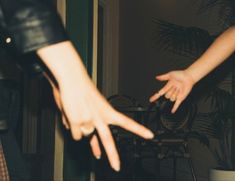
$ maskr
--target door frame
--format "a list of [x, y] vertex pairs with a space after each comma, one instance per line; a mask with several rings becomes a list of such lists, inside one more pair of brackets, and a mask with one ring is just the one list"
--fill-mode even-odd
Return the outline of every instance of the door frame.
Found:
[[[56, 181], [63, 181], [63, 165], [64, 161], [63, 157], [64, 153], [64, 138], [61, 130], [61, 126], [60, 121], [61, 123], [61, 117], [57, 114], [55, 122], [55, 141], [54, 160], [54, 176], [53, 180]], [[60, 15], [63, 22], [64, 26], [66, 26], [66, 0], [57, 0], [57, 8], [58, 12]]]
[[102, 71], [103, 69], [102, 76], [102, 93], [107, 97], [118, 93], [119, 70], [119, 0], [99, 0], [100, 5], [103, 7], [104, 11], [104, 25], [103, 29], [104, 31], [103, 40], [104, 44], [103, 49], [103, 66]]
[[[94, 0], [93, 15], [93, 36], [92, 67], [92, 79], [96, 85], [97, 81], [97, 75], [98, 55], [98, 5], [102, 5], [104, 9], [104, 34], [103, 38], [104, 43], [103, 50], [104, 60], [103, 58], [102, 87], [102, 93], [107, 97], [118, 93], [119, 68], [119, 0]], [[63, 169], [64, 141], [63, 136], [61, 132], [60, 123], [61, 119], [59, 115], [56, 117], [55, 144], [54, 167], [54, 180], [59, 181], [63, 181]], [[57, 9], [60, 15], [65, 26], [66, 26], [66, 0], [57, 0]], [[91, 173], [90, 181], [94, 181], [94, 173]]]

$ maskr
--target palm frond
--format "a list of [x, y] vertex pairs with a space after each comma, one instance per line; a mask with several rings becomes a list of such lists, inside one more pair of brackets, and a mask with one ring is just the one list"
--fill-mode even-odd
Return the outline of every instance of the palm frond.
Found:
[[[198, 121], [204, 121], [204, 123], [200, 122], [199, 123], [199, 127], [196, 128], [198, 129], [202, 129], [210, 137], [219, 139], [220, 145], [219, 150], [212, 151], [212, 153], [215, 157], [220, 165], [222, 169], [232, 169], [231, 152], [231, 141], [232, 125], [232, 121], [234, 118], [234, 112], [233, 107], [234, 101], [232, 95], [226, 91], [219, 88], [215, 88], [215, 89], [205, 96], [205, 102], [210, 102], [210, 107], [212, 108], [213, 112], [209, 114], [204, 115], [204, 117], [200, 116], [201, 120]], [[211, 126], [211, 128], [208, 127]]]
[[[233, 25], [234, 25], [235, 21], [235, 1], [233, 0], [202, 0], [199, 6], [198, 12], [199, 14], [203, 13], [216, 6], [219, 6], [221, 8], [220, 13], [220, 19], [221, 23], [224, 28], [225, 29]], [[196, 0], [192, 2], [199, 1], [197, 0]]]
[[235, 1], [233, 0], [225, 0], [223, 4], [222, 3], [222, 7], [220, 13], [220, 21], [224, 29], [228, 29], [226, 28], [233, 26], [235, 23]]
[[223, 128], [223, 135], [222, 139], [218, 140], [220, 141], [219, 149], [218, 147], [217, 150], [211, 151], [211, 152], [217, 160], [219, 164], [220, 167], [227, 170], [232, 170], [233, 168], [232, 159], [231, 161], [232, 151], [231, 153], [232, 149], [231, 139], [232, 130], [231, 121], [230, 124], [226, 124]]
[[178, 25], [164, 21], [156, 19], [153, 19], [153, 23], [156, 25], [153, 36], [155, 46], [156, 45], [157, 45], [163, 50], [171, 51], [171, 52], [191, 58], [196, 58], [202, 54], [209, 46], [212, 42], [214, 38], [205, 30], [195, 27], [186, 27]]
[[201, 134], [196, 131], [191, 131], [185, 136], [189, 139], [193, 139], [192, 138], [199, 140], [199, 142], [209, 147], [210, 145], [209, 139], [208, 138], [205, 134]]
[[220, 128], [215, 125], [215, 116], [214, 112], [212, 113], [198, 113], [193, 121], [193, 123], [192, 130], [197, 131], [199, 133], [204, 134], [209, 137], [213, 138], [217, 138], [217, 139], [221, 138], [221, 131], [217, 129]]
[[[223, 5], [225, 3], [224, 0], [202, 0], [199, 6], [198, 13], [202, 13], [207, 11], [212, 8], [218, 5]], [[195, 0], [197, 1], [199, 0]]]
[[217, 87], [206, 96], [205, 100], [209, 100], [207, 99], [211, 98], [211, 105], [209, 105], [213, 108], [216, 108], [216, 112], [219, 114], [220, 118], [224, 120], [231, 119], [233, 118], [235, 113], [234, 114], [232, 107], [233, 109], [233, 98], [231, 94], [226, 91], [221, 89]]

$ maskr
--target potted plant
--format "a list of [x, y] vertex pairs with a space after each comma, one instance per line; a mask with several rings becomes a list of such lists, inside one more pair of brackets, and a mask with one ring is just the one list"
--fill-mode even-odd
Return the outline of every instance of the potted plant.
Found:
[[225, 125], [223, 138], [220, 141], [220, 148], [221, 153], [216, 152], [212, 152], [215, 154], [215, 159], [216, 157], [219, 164], [219, 167], [217, 168], [212, 168], [210, 171], [209, 175], [210, 181], [234, 181], [235, 179], [235, 173], [231, 159], [231, 131], [232, 126], [230, 125]]
[[214, 107], [217, 107], [217, 112], [214, 116], [215, 128], [215, 134], [213, 134], [220, 138], [219, 139], [219, 148], [216, 150], [211, 150], [211, 152], [214, 156], [216, 159], [218, 163], [218, 167], [216, 168], [212, 168], [210, 171], [209, 176], [209, 180], [212, 181], [234, 181], [235, 179], [235, 171], [234, 166], [232, 162], [232, 141], [231, 143], [232, 137], [232, 132], [233, 128], [232, 124], [234, 119], [234, 114], [233, 110], [234, 102], [232, 95], [225, 91], [220, 89], [216, 89], [212, 94], [214, 102], [213, 101]]

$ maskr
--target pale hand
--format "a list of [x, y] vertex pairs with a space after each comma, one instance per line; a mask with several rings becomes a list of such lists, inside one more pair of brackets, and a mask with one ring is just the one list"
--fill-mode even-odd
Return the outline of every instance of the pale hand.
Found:
[[[108, 126], [113, 125], [119, 126], [140, 136], [149, 139], [153, 138], [153, 133], [143, 126], [137, 123], [133, 120], [113, 109], [103, 96], [99, 92], [89, 77], [80, 57], [70, 41], [67, 41], [45, 47], [38, 50], [37, 53], [56, 79], [58, 86], [53, 85], [53, 82], [47, 77], [53, 88], [54, 97], [57, 104], [62, 113], [64, 126], [71, 130], [72, 135], [75, 140], [80, 140], [83, 136], [87, 136], [96, 129], [97, 133], [106, 152], [111, 165], [117, 172], [120, 168], [120, 159], [110, 130]], [[93, 136], [90, 141], [91, 147], [94, 155], [98, 158], [101, 156], [101, 153], [98, 140], [96, 136]]]
[[193, 85], [194, 87], [195, 82], [188, 72], [185, 70], [181, 71], [173, 71], [166, 74], [161, 75], [156, 77], [157, 80], [162, 81], [167, 81], [166, 85], [162, 88], [150, 98], [150, 102], [154, 102], [162, 96], [164, 95], [165, 97], [173, 102], [175, 102], [171, 112], [174, 113], [176, 112], [178, 108], [188, 95], [192, 89]]
[[[153, 133], [149, 130], [143, 126], [137, 123], [133, 120], [122, 114], [113, 109], [109, 103], [106, 100], [99, 92], [92, 82], [88, 79], [82, 83], [78, 85], [72, 84], [66, 82], [61, 85], [58, 91], [53, 86], [55, 98], [58, 106], [64, 114], [64, 118], [63, 122], [65, 126], [71, 130], [72, 135], [75, 140], [80, 140], [84, 136], [82, 131], [80, 127], [87, 126], [95, 128], [100, 138], [108, 157], [109, 161], [111, 165], [114, 170], [119, 171], [120, 169], [120, 161], [118, 153], [110, 130], [108, 125], [113, 125], [121, 127], [138, 135], [144, 138], [149, 139], [153, 138]], [[98, 140], [96, 134], [91, 138], [90, 143], [94, 156], [98, 159], [101, 155], [101, 151]]]

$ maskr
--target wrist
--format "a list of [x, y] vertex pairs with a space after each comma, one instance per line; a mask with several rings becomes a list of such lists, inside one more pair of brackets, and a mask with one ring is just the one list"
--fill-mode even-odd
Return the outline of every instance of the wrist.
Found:
[[73, 43], [66, 41], [68, 42], [63, 42], [53, 45], [48, 46], [44, 48], [39, 49], [37, 52], [39, 56], [48, 68], [58, 83], [60, 85], [71, 85], [79, 83], [80, 84], [85, 84], [90, 81], [89, 76], [84, 66], [81, 58], [76, 51], [72, 44]]
[[56, 79], [58, 83], [59, 88], [66, 87], [71, 87], [75, 88], [76, 87], [80, 89], [86, 87], [91, 84], [91, 81], [87, 72], [86, 71], [82, 72], [80, 71], [72, 72], [68, 72], [64, 71], [63, 73], [62, 71], [60, 75], [56, 77]]
[[185, 74], [189, 77], [193, 84], [194, 85], [195, 84], [200, 80], [196, 75], [193, 70], [189, 67], [190, 68], [188, 68], [184, 70]]

